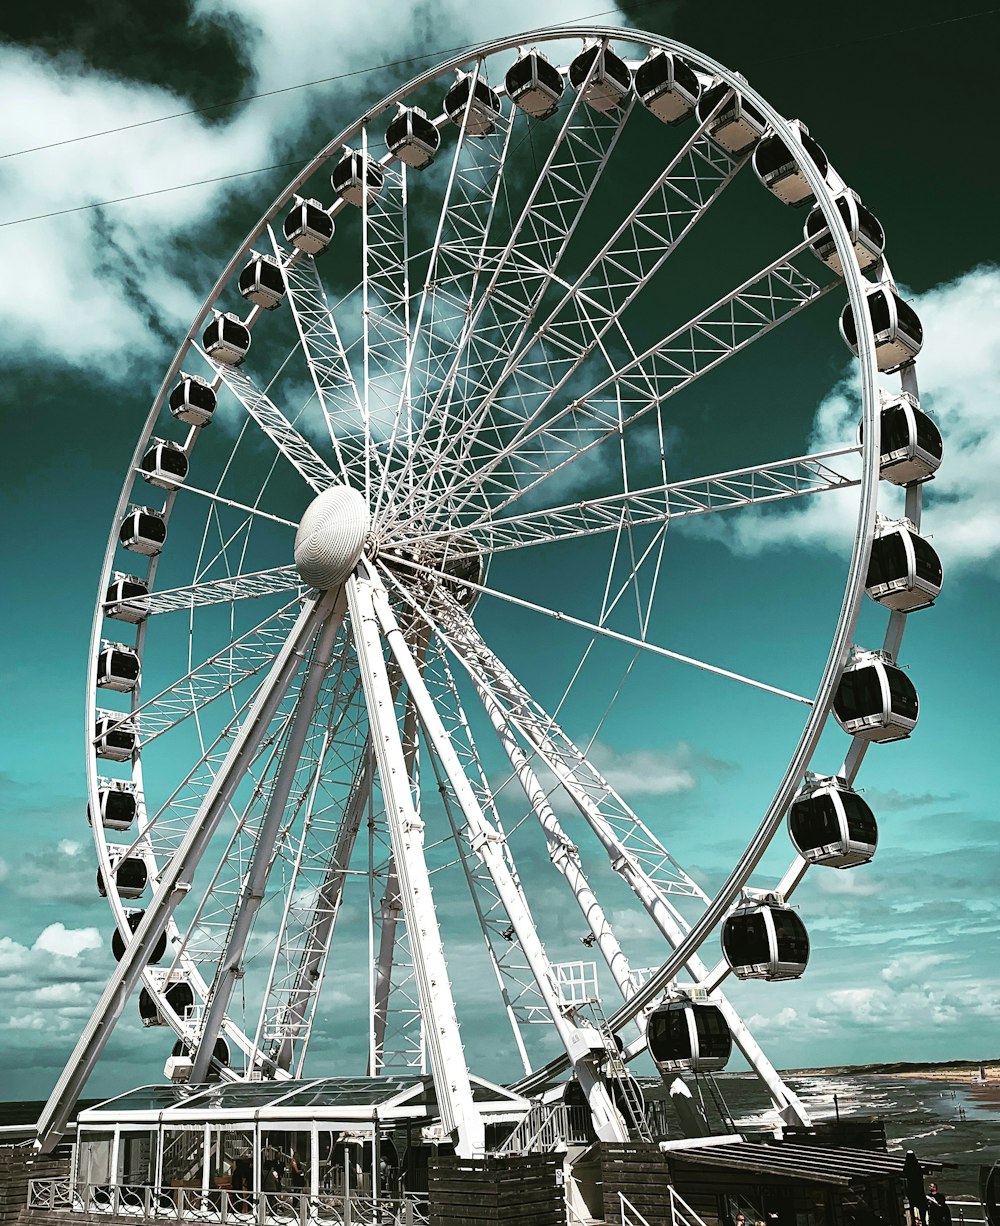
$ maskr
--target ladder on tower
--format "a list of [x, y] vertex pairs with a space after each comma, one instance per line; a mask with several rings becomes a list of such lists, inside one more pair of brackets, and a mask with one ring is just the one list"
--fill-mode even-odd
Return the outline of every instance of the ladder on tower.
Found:
[[645, 1105], [638, 1083], [630, 1074], [615, 1036], [608, 1023], [599, 999], [595, 997], [588, 1002], [593, 1017], [604, 1044], [606, 1055], [603, 1067], [604, 1074], [609, 1084], [615, 1105], [624, 1118], [631, 1134], [640, 1141], [654, 1143], [645, 1114]]

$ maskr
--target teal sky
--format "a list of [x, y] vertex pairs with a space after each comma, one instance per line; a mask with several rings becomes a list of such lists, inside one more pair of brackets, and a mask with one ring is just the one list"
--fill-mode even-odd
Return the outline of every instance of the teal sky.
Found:
[[[778, 1066], [995, 1056], [999, 862], [993, 766], [1000, 468], [1000, 273], [995, 235], [998, 181], [988, 125], [1000, 11], [926, 4], [838, 5], [826, 19], [784, 0], [765, 6], [634, 2], [597, 19], [673, 36], [738, 70], [787, 117], [800, 117], [886, 227], [892, 269], [921, 314], [929, 338], [918, 369], [925, 403], [945, 432], [945, 464], [928, 495], [925, 525], [944, 561], [947, 585], [936, 608], [914, 615], [902, 656], [921, 697], [921, 721], [911, 741], [871, 750], [859, 781], [880, 822], [880, 852], [871, 866], [851, 873], [813, 872], [796, 897], [814, 944], [807, 977], [789, 985], [726, 985]], [[82, 753], [87, 654], [99, 569], [121, 482], [161, 374], [216, 274], [290, 172], [279, 171], [0, 228], [7, 287], [0, 300], [3, 389], [4, 700], [0, 715], [0, 1063], [7, 1097], [45, 1097], [110, 971], [110, 915], [95, 889]], [[0, 17], [0, 155], [1, 223], [298, 159], [432, 58], [415, 58], [537, 24], [540, 10], [523, 0], [500, 0], [487, 15], [452, 0], [369, 4], [362, 15], [331, 5], [307, 41], [286, 36], [295, 5], [188, 0], [135, 26], [125, 5], [50, 5], [43, 19], [28, 8]], [[606, 720], [605, 710], [631, 659], [627, 648], [596, 648], [561, 718], [580, 743], [597, 734], [595, 761], [706, 890], [721, 882], [760, 817], [795, 739], [804, 709], [661, 661], [640, 660]], [[825, 656], [846, 571], [842, 512], [831, 499], [819, 506], [671, 528], [653, 627], [664, 645], [808, 694]], [[836, 335], [837, 292], [748, 354], [739, 369], [701, 380], [665, 416], [671, 476], [698, 475], [854, 441], [848, 357]], [[796, 242], [803, 216], [766, 199], [748, 170], [727, 196], [716, 239], [678, 257], [675, 284], [629, 319], [641, 346]], [[459, 887], [447, 882], [438, 901], [473, 1070], [498, 1079], [515, 1072], [496, 999], [487, 993]], [[476, 613], [483, 634], [550, 708], [558, 701], [588, 638], [484, 598]], [[496, 560], [490, 582], [551, 608], [591, 615], [608, 567], [604, 548], [581, 543], [535, 549], [526, 561]], [[356, 1001], [364, 971], [358, 958], [341, 966], [315, 1030], [310, 1071], [359, 1073], [365, 1044]], [[159, 1078], [168, 1043], [165, 1031], [143, 1030], [131, 1005], [90, 1085], [100, 1095]], [[585, 955], [559, 883], [529, 839], [522, 869], [553, 958]], [[635, 965], [657, 965], [665, 956], [628, 897], [596, 871]], [[343, 73], [360, 75], [83, 142], [75, 137]], [[619, 164], [640, 181], [653, 176], [656, 123], [642, 115]], [[848, 740], [831, 725], [813, 768], [835, 771]], [[604, 491], [605, 469], [598, 463], [568, 484], [566, 498]], [[580, 234], [580, 251], [617, 206], [611, 184]], [[579, 0], [557, 0], [541, 15], [554, 23], [597, 13]], [[757, 884], [779, 877], [791, 850], [780, 835]], [[875, 646], [885, 618], [866, 605], [857, 639]], [[235, 407], [210, 444], [217, 460], [236, 433]], [[294, 520], [302, 492], [278, 483], [272, 496]], [[483, 747], [491, 777], [502, 778], [498, 752]], [[360, 899], [344, 929], [361, 940]], [[508, 821], [521, 815], [506, 789], [499, 803]]]

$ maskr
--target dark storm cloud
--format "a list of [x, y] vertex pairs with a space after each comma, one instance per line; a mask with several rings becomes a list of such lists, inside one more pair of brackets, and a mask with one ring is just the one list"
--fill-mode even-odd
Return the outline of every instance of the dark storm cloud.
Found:
[[[45, 5], [13, 4], [0, 8], [0, 40], [36, 50], [53, 58], [77, 61], [80, 65], [124, 79], [167, 88], [189, 100], [192, 107], [210, 106], [251, 92], [254, 73], [243, 49], [247, 31], [241, 20], [229, 11], [223, 20], [194, 15], [195, 5], [187, 0], [156, 6], [155, 14], [126, 0], [106, 0], [99, 4], [59, 0]], [[207, 112], [206, 122], [223, 121], [230, 117], [228, 107]]]

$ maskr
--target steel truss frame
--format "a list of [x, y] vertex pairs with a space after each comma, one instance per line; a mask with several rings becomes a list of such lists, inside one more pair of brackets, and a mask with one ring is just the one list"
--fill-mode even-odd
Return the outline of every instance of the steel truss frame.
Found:
[[[186, 491], [209, 500], [217, 547], [207, 524], [194, 583], [157, 592], [155, 555], [147, 564], [148, 616], [135, 631], [139, 656], [161, 613], [229, 610], [252, 597], [291, 600], [145, 702], [136, 685], [130, 714], [143, 747], [194, 717], [201, 756], [156, 814], [145, 812], [140, 756], [130, 766], [140, 803], [137, 849], [155, 870], [153, 897], [133, 936], [118, 894], [108, 891], [126, 949], [39, 1121], [41, 1145], [52, 1147], [128, 996], [141, 977], [160, 1000], [170, 974], [183, 971], [205, 1002], [193, 1018], [166, 1017], [191, 1050], [196, 1080], [207, 1075], [217, 1035], [237, 1039], [253, 1075], [300, 1075], [364, 817], [374, 830], [377, 792], [389, 847], [370, 1053], [371, 1070], [381, 1069], [393, 996], [416, 998], [444, 1125], [467, 1155], [483, 1149], [483, 1131], [463, 1051], [427, 861], [417, 759], [423, 751], [440, 790], [453, 862], [465, 877], [530, 1090], [570, 1066], [587, 1093], [600, 1136], [626, 1140], [631, 1122], [617, 1110], [606, 1081], [610, 1036], [635, 1022], [641, 1046], [645, 1012], [682, 970], [716, 994], [727, 969], [706, 967], [698, 951], [749, 879], [775, 832], [816, 746], [857, 620], [877, 501], [879, 423], [874, 352], [861, 279], [828, 184], [805, 158], [800, 167], [830, 226], [859, 328], [863, 445], [679, 481], [643, 486], [558, 506], [535, 506], [542, 484], [603, 444], [625, 454], [626, 430], [652, 418], [663, 450], [661, 407], [672, 396], [839, 285], [806, 264], [801, 242], [641, 353], [632, 346], [622, 318], [734, 178], [742, 164], [708, 140], [706, 118], [579, 273], [567, 281], [559, 269], [635, 105], [604, 115], [572, 97], [527, 198], [512, 213], [503, 190], [518, 117], [509, 106], [483, 142], [467, 140], [472, 94], [459, 126], [438, 225], [429, 254], [412, 250], [406, 167], [382, 156], [382, 195], [361, 207], [361, 336], [349, 343], [312, 258], [282, 248], [270, 226], [279, 209], [346, 142], [369, 156], [369, 124], [391, 106], [463, 63], [485, 77], [489, 56], [522, 43], [581, 35], [573, 26], [482, 45], [415, 79], [329, 143], [281, 195], [224, 270], [165, 378], [130, 470], [134, 478], [172, 382], [190, 353], [201, 353], [216, 388], [228, 388], [252, 425], [313, 493], [343, 481], [363, 488], [375, 519], [369, 554], [338, 593], [305, 593], [294, 566], [248, 570], [250, 530], [259, 520], [287, 529], [292, 521], [217, 490]], [[500, 594], [455, 565], [490, 554], [610, 533], [615, 543], [600, 620], [575, 624], [683, 660], [646, 639], [668, 521], [851, 487], [860, 493], [848, 581], [825, 666], [794, 752], [760, 826], [720, 891], [710, 899], [673, 857], [482, 639], [466, 609], [476, 594]], [[459, 661], [621, 996], [622, 1008], [595, 1028], [565, 1002], [536, 926], [446, 652]], [[248, 372], [211, 360], [193, 341], [248, 251], [266, 233], [283, 270], [294, 327], [331, 440], [332, 465]], [[647, 980], [633, 970], [534, 763], [545, 765], [673, 951]], [[277, 861], [290, 873], [256, 1031], [250, 1039], [227, 1013], [255, 920]], [[586, 34], [672, 50], [750, 99], [793, 150], [794, 129], [736, 74], [693, 50], [652, 35], [593, 26]], [[787, 1119], [808, 1119], [733, 1009], [718, 995], [735, 1038]], [[183, 934], [172, 918], [228, 817], [234, 822], [208, 890]], [[545, 1014], [565, 1055], [532, 1069], [521, 1026]], [[628, 592], [635, 594], [640, 634], [625, 636], [604, 623]], [[107, 637], [104, 596], [117, 552], [113, 536], [105, 558], [93, 641]], [[92, 722], [96, 688], [92, 669], [86, 721], [92, 806], [97, 784]], [[164, 931], [172, 946], [170, 970], [151, 971], [147, 956]], [[234, 707], [222, 730], [205, 731], [219, 697]], [[840, 773], [853, 780], [865, 751], [855, 739]], [[892, 615], [884, 645], [897, 652], [906, 616]], [[807, 869], [796, 857], [780, 885], [790, 895]], [[409, 274], [425, 254], [427, 273], [418, 299]], [[907, 517], [919, 524], [920, 487], [907, 490]], [[166, 492], [162, 514], [168, 520], [184, 488]], [[98, 857], [109, 880], [109, 847], [98, 831]], [[690, 924], [677, 907], [686, 898], [702, 909]], [[123, 491], [116, 523], [134, 500], [131, 478]], [[905, 390], [917, 393], [912, 367], [902, 376]], [[223, 530], [224, 508], [243, 519]]]

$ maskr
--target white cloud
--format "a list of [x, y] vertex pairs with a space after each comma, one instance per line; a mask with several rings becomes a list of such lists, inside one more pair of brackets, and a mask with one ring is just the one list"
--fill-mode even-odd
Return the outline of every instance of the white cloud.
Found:
[[96, 928], [68, 929], [59, 921], [44, 928], [33, 945], [33, 953], [46, 953], [75, 958], [85, 951], [98, 948], [102, 945], [100, 933]]
[[[0, 350], [26, 358], [44, 356], [72, 366], [92, 367], [111, 379], [133, 372], [135, 358], [154, 354], [168, 338], [180, 339], [228, 252], [220, 247], [219, 230], [228, 230], [226, 198], [255, 190], [253, 177], [159, 195], [6, 228], [0, 237], [7, 283], [18, 288], [0, 303]], [[378, 98], [387, 74], [362, 74], [336, 82], [246, 103], [229, 123], [209, 124], [196, 115], [11, 158], [1, 163], [0, 178], [11, 220], [223, 176], [274, 164], [311, 151], [294, 143], [308, 121], [321, 116], [331, 137]], [[527, 0], [473, 7], [454, 0], [431, 0], [403, 21], [398, 4], [377, 0], [363, 6], [272, 4], [257, 0], [202, 0], [194, 17], [240, 21], [242, 51], [254, 67], [249, 92], [264, 92], [366, 68], [535, 26], [539, 10]], [[167, 89], [90, 70], [74, 59], [54, 59], [10, 44], [0, 50], [0, 148], [14, 151], [26, 146], [24, 116], [31, 116], [31, 141], [43, 145], [187, 110], [191, 103]], [[576, 17], [573, 0], [552, 0], [544, 16], [552, 23]], [[196, 267], [177, 260], [176, 240], [188, 240], [186, 250], [207, 250], [208, 258]]]
[[[995, 407], [1000, 397], [1000, 267], [982, 266], [919, 296], [908, 297], [922, 319], [926, 340], [918, 364], [922, 406], [937, 420], [945, 440], [944, 461], [937, 477], [925, 487], [926, 505], [925, 531], [932, 536], [947, 568], [994, 562], [1000, 554], [1000, 486], [995, 478], [1000, 465], [1000, 435], [995, 428]], [[857, 495], [851, 490], [808, 498], [777, 510], [762, 510], [735, 518], [727, 525], [701, 525], [701, 530], [719, 534], [734, 550], [750, 554], [791, 544], [845, 550], [851, 541]], [[855, 439], [859, 410], [853, 391], [853, 370], [818, 407], [809, 449], [817, 452], [843, 446]], [[884, 482], [880, 488], [880, 507], [886, 514], [902, 514], [901, 492]]]
[[948, 955], [921, 953], [906, 953], [893, 958], [881, 971], [881, 979], [897, 988], [922, 983], [933, 968], [954, 961]]
[[821, 892], [829, 895], [863, 897], [871, 896], [883, 892], [883, 883], [876, 877], [854, 871], [825, 871], [818, 876], [818, 887]]

